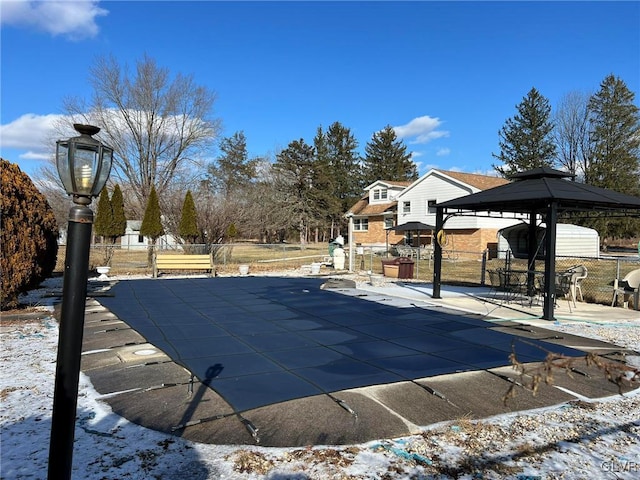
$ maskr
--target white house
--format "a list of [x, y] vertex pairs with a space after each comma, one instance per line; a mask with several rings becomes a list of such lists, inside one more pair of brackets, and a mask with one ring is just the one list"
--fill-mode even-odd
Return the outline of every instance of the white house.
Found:
[[[506, 179], [490, 176], [432, 169], [401, 192], [397, 197], [397, 225], [415, 221], [432, 225], [436, 224], [436, 204], [475, 193], [509, 183]], [[454, 216], [447, 219], [444, 226], [449, 242], [448, 247], [461, 252], [480, 252], [486, 249], [495, 252], [497, 245], [497, 232], [501, 229], [519, 223], [520, 219], [513, 216], [506, 217], [495, 215], [489, 218], [489, 212], [479, 212], [474, 216]], [[421, 243], [431, 240], [427, 237], [421, 238]]]
[[[146, 249], [151, 243], [150, 239], [141, 235], [140, 232], [142, 221], [138, 220], [127, 220], [127, 224], [124, 236], [121, 237], [121, 248], [133, 250], [140, 249]], [[158, 239], [157, 246], [161, 249], [165, 247], [176, 249], [176, 248], [181, 249], [181, 247], [173, 236], [168, 234], [166, 234]]]

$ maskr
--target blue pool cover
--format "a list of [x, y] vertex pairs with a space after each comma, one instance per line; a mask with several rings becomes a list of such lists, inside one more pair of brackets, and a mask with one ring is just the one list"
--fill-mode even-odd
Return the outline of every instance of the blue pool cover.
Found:
[[[440, 308], [416, 307], [407, 302], [405, 308], [386, 305], [321, 287], [323, 280], [318, 278], [248, 277], [157, 279], [119, 281], [110, 291], [113, 297], [100, 297], [99, 301], [123, 321], [217, 392], [238, 412], [289, 400], [352, 388], [412, 380], [436, 375], [508, 365], [515, 336], [492, 330], [493, 323]], [[543, 360], [548, 350], [572, 356], [584, 355], [580, 351], [527, 338], [527, 343], [517, 343], [518, 358], [524, 362]]]

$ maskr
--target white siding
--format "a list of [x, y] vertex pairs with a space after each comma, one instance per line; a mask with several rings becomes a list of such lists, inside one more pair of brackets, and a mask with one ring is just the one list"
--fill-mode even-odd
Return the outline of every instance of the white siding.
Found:
[[[449, 177], [437, 171], [432, 170], [426, 174], [409, 187], [398, 196], [398, 225], [413, 221], [417, 221], [436, 226], [436, 214], [427, 212], [427, 201], [435, 200], [439, 203], [468, 195], [480, 191], [476, 188]], [[519, 223], [517, 219], [510, 218], [507, 214], [505, 217], [489, 218], [478, 216], [464, 216], [451, 217], [445, 224], [446, 229], [504, 228]], [[403, 214], [403, 204], [406, 200], [411, 202], [411, 213]], [[477, 212], [481, 215], [487, 212]]]

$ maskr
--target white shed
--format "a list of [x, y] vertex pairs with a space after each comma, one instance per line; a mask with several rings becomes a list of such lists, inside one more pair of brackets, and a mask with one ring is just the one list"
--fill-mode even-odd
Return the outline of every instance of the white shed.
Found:
[[[556, 227], [556, 256], [599, 257], [600, 249], [600, 241], [598, 232], [593, 229], [570, 224], [558, 223]], [[529, 225], [523, 223], [498, 230], [498, 258], [504, 258], [507, 250], [510, 250], [515, 258], [527, 258], [528, 233]], [[537, 227], [537, 235], [539, 250], [537, 257], [540, 258], [545, 256], [544, 237], [547, 228], [543, 224]]]

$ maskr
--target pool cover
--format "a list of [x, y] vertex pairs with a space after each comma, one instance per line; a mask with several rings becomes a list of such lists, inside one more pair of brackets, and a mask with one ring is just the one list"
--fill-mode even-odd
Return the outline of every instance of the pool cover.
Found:
[[440, 308], [417, 307], [408, 302], [403, 306], [384, 305], [355, 294], [346, 295], [338, 291], [320, 288], [324, 280], [319, 278], [245, 277], [158, 279], [120, 281], [109, 291], [114, 297], [100, 297], [99, 301], [119, 318], [218, 393], [238, 412], [293, 399], [371, 385], [392, 383], [463, 371], [484, 369], [508, 365], [514, 339], [519, 359], [524, 362], [542, 361], [550, 350], [572, 356], [584, 355], [580, 351], [531, 339], [518, 343], [519, 337], [490, 329], [493, 323]]

